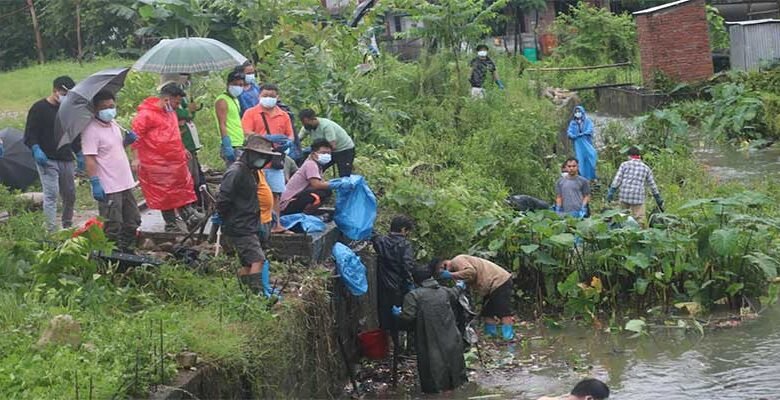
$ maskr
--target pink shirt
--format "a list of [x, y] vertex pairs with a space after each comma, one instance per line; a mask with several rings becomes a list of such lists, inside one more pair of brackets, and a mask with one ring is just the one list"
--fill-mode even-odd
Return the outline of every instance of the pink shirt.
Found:
[[85, 129], [81, 135], [82, 149], [83, 155], [96, 155], [97, 169], [97, 175], [106, 194], [116, 193], [136, 187], [136, 183], [133, 177], [129, 162], [123, 146], [123, 138], [119, 127], [115, 122], [105, 123], [94, 118]]
[[309, 179], [312, 178], [322, 179], [320, 167], [317, 162], [311, 159], [307, 159], [290, 179], [287, 183], [284, 191], [280, 199], [280, 209], [284, 210], [291, 201], [300, 193], [309, 188]]

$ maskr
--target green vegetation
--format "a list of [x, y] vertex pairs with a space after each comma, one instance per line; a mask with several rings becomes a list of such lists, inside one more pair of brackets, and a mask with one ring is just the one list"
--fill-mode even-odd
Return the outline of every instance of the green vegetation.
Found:
[[[760, 298], [762, 305], [773, 302], [776, 288], [768, 283], [778, 275], [778, 185], [764, 182], [717, 183], [692, 158], [688, 127], [706, 123], [725, 138], [764, 137], [758, 123], [775, 130], [780, 124], [774, 74], [763, 74], [726, 82], [711, 91], [713, 101], [682, 104], [644, 116], [635, 135], [614, 124], [601, 132], [607, 145], [600, 156], [599, 177], [612, 177], [628, 144], [640, 144], [665, 196], [668, 214], [657, 213], [649, 230], [618, 226], [625, 218], [604, 204], [602, 192], [595, 191], [592, 218], [580, 221], [560, 218], [549, 212], [521, 215], [505, 206], [505, 197], [516, 192], [550, 200], [564, 155], [558, 151], [559, 110], [537, 95], [528, 77], [514, 74], [521, 62], [509, 56], [494, 56], [507, 88], [503, 91], [489, 84], [484, 101], [468, 97], [468, 58], [457, 41], [476, 42], [492, 22], [490, 17], [460, 31], [464, 16], [490, 15], [475, 2], [442, 2], [430, 9], [437, 24], [426, 24], [428, 38], [456, 30], [459, 35], [428, 49], [416, 62], [402, 63], [386, 53], [367, 69], [354, 68], [364, 60], [357, 50], [363, 27], [353, 31], [340, 24], [327, 24], [314, 12], [269, 12], [256, 32], [239, 25], [233, 32], [264, 61], [258, 65], [263, 81], [280, 84], [282, 99], [295, 110], [310, 107], [342, 124], [355, 138], [358, 155], [355, 165], [376, 193], [381, 207], [378, 231], [394, 213], [405, 212], [418, 221], [414, 236], [420, 260], [469, 252], [490, 257], [515, 273], [521, 309], [588, 320], [646, 313], [647, 309], [669, 311], [675, 304], [694, 303], [707, 310], [725, 303], [735, 308]], [[0, 208], [13, 214], [0, 228], [0, 304], [6, 312], [0, 319], [4, 333], [0, 348], [0, 398], [75, 397], [76, 388], [86, 394], [91, 378], [96, 397], [143, 395], [149, 385], [170, 379], [175, 370], [171, 355], [185, 348], [199, 353], [207, 363], [245, 374], [262, 397], [279, 397], [307, 390], [302, 396], [326, 396], [339, 361], [323, 332], [332, 331], [326, 270], [314, 269], [296, 275], [300, 289], [274, 308], [241, 292], [234, 278], [235, 261], [217, 257], [199, 271], [176, 265], [122, 272], [88, 259], [90, 251], [110, 246], [97, 231], [90, 238], [46, 237], [41, 231], [41, 213], [27, 211], [5, 191], [0, 196]], [[631, 40], [634, 28], [624, 16], [614, 16], [582, 4], [570, 24], [584, 28], [566, 39], [550, 65], [565, 66], [633, 60], [636, 49]], [[72, 72], [76, 64], [57, 63], [0, 74], [0, 82], [12, 82], [19, 94], [0, 108], [24, 111], [35, 98], [45, 95], [52, 77], [65, 70], [77, 79], [106, 66], [127, 63], [109, 58]], [[211, 168], [222, 168], [213, 114], [213, 98], [224, 89], [224, 74], [196, 76], [192, 96], [205, 106], [196, 119], [204, 146], [199, 158]], [[68, 313], [82, 324], [81, 346], [36, 348], [35, 341], [53, 316]], [[131, 73], [119, 98], [120, 122], [127, 127], [137, 106], [159, 83], [155, 75]], [[138, 1], [123, 16], [142, 27], [157, 26], [179, 14], [162, 3], [155, 6], [172, 12], [151, 14]], [[261, 11], [257, 2], [223, 2], [224, 16], [247, 22]], [[605, 71], [573, 74], [575, 83], [603, 83]], [[80, 201], [89, 205], [88, 192], [82, 191]], [[212, 25], [197, 27], [222, 35]], [[582, 20], [599, 26], [589, 30]], [[159, 346], [161, 320], [163, 347]]]

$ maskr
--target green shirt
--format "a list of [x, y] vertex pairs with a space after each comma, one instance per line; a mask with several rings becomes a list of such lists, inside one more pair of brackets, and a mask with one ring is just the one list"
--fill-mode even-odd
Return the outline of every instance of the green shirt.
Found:
[[221, 135], [221, 131], [219, 125], [219, 121], [216, 114], [216, 103], [220, 100], [225, 100], [227, 104], [226, 127], [227, 131], [227, 135], [230, 139], [233, 147], [239, 147], [244, 145], [244, 134], [241, 122], [241, 118], [239, 112], [239, 105], [238, 101], [227, 93], [223, 93], [218, 96], [215, 101], [215, 108], [214, 115], [217, 126], [217, 132]]
[[[188, 125], [186, 124], [179, 126], [183, 143], [186, 149], [192, 153], [196, 152], [200, 149], [195, 146], [193, 138]], [[188, 102], [186, 98], [182, 98], [180, 106], [176, 111], [177, 116], [179, 121], [190, 122], [195, 118], [195, 112], [190, 112], [188, 109]]]
[[344, 129], [336, 123], [326, 118], [318, 117], [319, 125], [314, 131], [308, 131], [304, 128], [301, 129], [299, 136], [302, 139], [306, 134], [310, 134], [313, 140], [324, 139], [330, 142], [335, 142], [336, 148], [332, 151], [338, 152], [355, 148], [354, 143], [350, 137]]

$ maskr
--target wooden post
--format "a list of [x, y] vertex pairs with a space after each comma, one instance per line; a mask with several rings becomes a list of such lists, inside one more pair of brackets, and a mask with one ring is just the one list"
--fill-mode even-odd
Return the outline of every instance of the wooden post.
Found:
[[36, 41], [36, 45], [38, 53], [38, 58], [39, 64], [44, 64], [45, 60], [43, 52], [43, 46], [42, 39], [39, 27], [34, 5], [33, 0], [27, 0], [27, 5], [30, 11]]
[[77, 58], [81, 66], [83, 56], [82, 41], [81, 35], [80, 20], [80, 6], [81, 0], [75, 0], [76, 10], [75, 8], [76, 18], [76, 26], [77, 48]]

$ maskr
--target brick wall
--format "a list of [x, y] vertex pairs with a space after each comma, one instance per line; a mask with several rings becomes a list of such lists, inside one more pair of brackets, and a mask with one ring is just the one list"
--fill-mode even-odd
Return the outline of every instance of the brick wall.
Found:
[[709, 43], [708, 28], [703, 0], [690, 0], [663, 8], [657, 7], [655, 11], [640, 11], [635, 13], [639, 40], [642, 77], [645, 86], [652, 87], [655, 71], [660, 71], [679, 82], [692, 82], [709, 78], [714, 73]]

